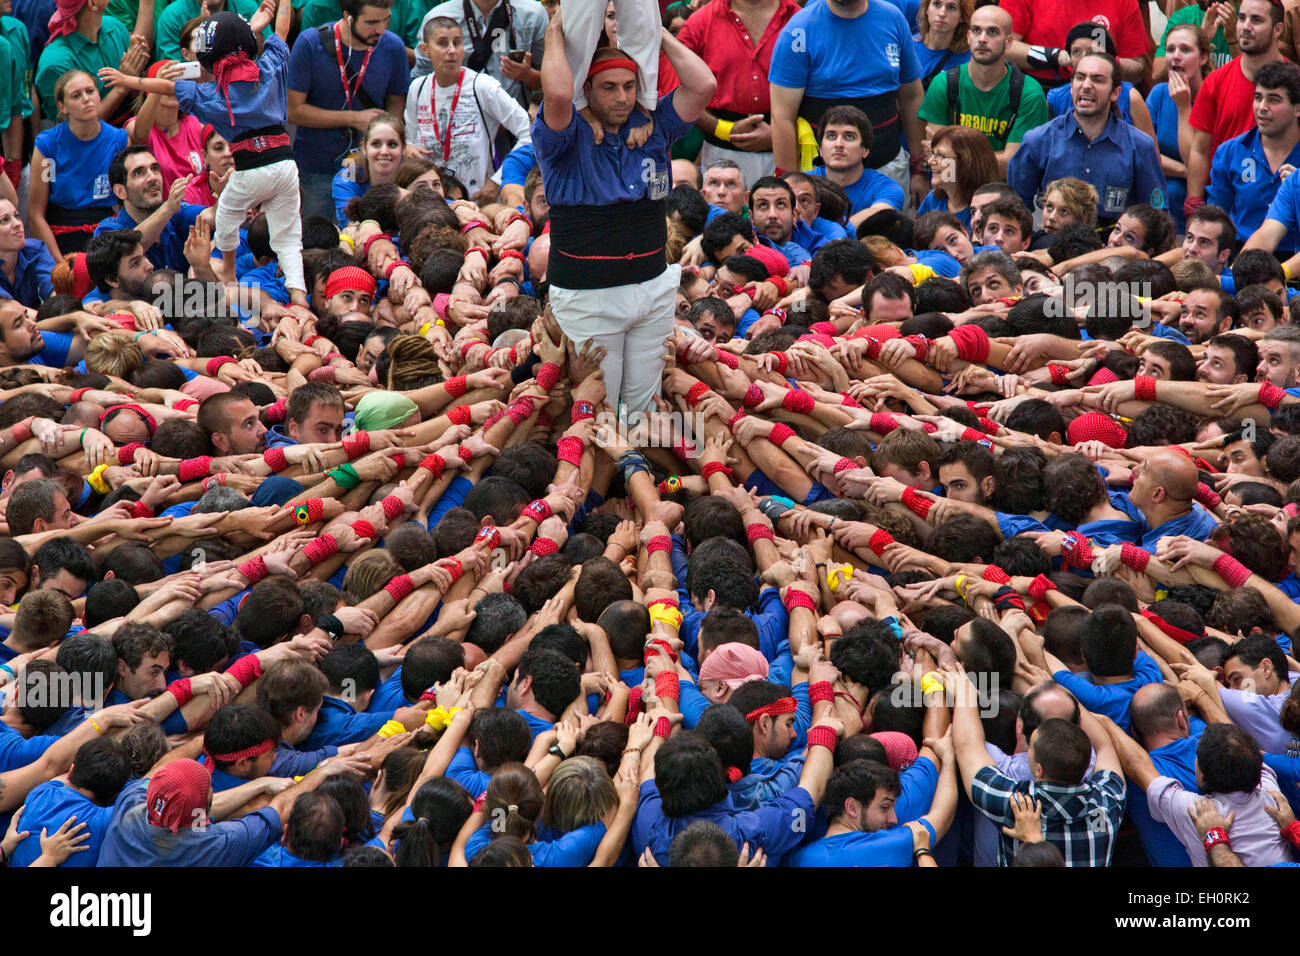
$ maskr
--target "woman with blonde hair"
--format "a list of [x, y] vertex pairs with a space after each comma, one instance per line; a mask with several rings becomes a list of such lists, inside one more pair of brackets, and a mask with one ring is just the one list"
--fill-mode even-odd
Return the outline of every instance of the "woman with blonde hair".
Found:
[[974, 0], [922, 0], [917, 17], [918, 23], [911, 25], [919, 28], [919, 38], [913, 38], [916, 55], [920, 65], [923, 87], [928, 87], [932, 79], [941, 72], [960, 66], [971, 60], [967, 32], [975, 6]]
[[985, 135], [974, 127], [948, 126], [938, 130], [931, 139], [929, 162], [932, 188], [918, 209], [920, 214], [932, 211], [951, 212], [969, 231], [971, 223], [970, 200], [976, 190], [982, 186], [1000, 180], [997, 158]]
[[1074, 177], [1065, 177], [1051, 182], [1044, 192], [1042, 201], [1043, 233], [1049, 235], [1068, 225], [1078, 222], [1092, 227], [1096, 227], [1099, 198], [1097, 190], [1090, 184]]

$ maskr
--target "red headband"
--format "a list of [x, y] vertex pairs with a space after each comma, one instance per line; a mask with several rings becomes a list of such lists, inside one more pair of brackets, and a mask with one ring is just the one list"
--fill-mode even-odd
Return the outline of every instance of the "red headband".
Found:
[[260, 743], [232, 753], [218, 754], [207, 752], [214, 762], [219, 762], [227, 764], [231, 764], [248, 757], [257, 757], [274, 749], [274, 741], [269, 738]]
[[326, 282], [325, 295], [327, 299], [343, 291], [355, 291], [364, 292], [373, 296], [377, 290], [376, 279], [364, 269], [354, 266], [346, 266], [332, 271]]
[[798, 705], [796, 699], [792, 697], [786, 697], [756, 709], [746, 714], [746, 719], [749, 723], [753, 723], [763, 716], [775, 716], [784, 714], [795, 713]]
[[104, 425], [109, 418], [122, 410], [130, 410], [140, 415], [146, 422], [151, 438], [156, 430], [157, 426], [156, 420], [142, 407], [136, 404], [120, 404], [112, 407], [106, 410], [100, 417], [100, 424]]
[[1165, 634], [1184, 646], [1191, 641], [1198, 639], [1202, 636], [1177, 627], [1169, 623], [1157, 614], [1144, 607], [1140, 612], [1143, 617], [1150, 621]]
[[637, 75], [637, 66], [632, 60], [620, 57], [611, 57], [593, 63], [588, 71], [588, 80], [599, 73], [611, 69], [626, 69]]

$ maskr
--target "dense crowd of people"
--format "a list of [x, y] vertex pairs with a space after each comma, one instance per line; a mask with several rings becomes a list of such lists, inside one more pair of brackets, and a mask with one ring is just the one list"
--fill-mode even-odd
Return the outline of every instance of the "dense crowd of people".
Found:
[[1300, 258], [1300, 50], [1293, 10], [1270, 0], [1170, 5], [1157, 20], [1139, 0], [1096, 0], [1086, 23], [1058, 0], [614, 0], [0, 0], [0, 637], [0, 865], [17, 866], [1300, 866], [1300, 654], [1300, 315], [1291, 286]]

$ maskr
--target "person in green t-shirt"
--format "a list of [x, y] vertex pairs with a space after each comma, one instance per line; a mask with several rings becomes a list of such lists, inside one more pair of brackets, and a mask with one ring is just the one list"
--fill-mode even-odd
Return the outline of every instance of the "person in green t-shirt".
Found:
[[[408, 66], [414, 65], [416, 54], [415, 49], [421, 41], [420, 28], [424, 17], [438, 0], [393, 0], [389, 30], [401, 38], [407, 49]], [[300, 31], [306, 31], [327, 24], [332, 24], [341, 18], [342, 12], [339, 0], [294, 0], [293, 6], [300, 11]]]
[[[205, 8], [208, 16], [227, 10], [238, 14], [247, 20], [251, 18], [258, 8], [258, 0], [188, 0], [174, 0], [158, 15], [155, 39], [154, 60], [168, 59], [178, 61], [183, 59], [179, 41], [181, 33], [186, 23], [202, 14]], [[263, 36], [270, 36], [270, 27], [263, 31]]]
[[[100, 117], [109, 122], [128, 108], [127, 91], [123, 88], [108, 89], [98, 75], [102, 67], [115, 67], [130, 75], [140, 75], [149, 62], [148, 42], [143, 38], [135, 39], [122, 23], [104, 13], [107, 5], [101, 0], [88, 0], [73, 17], [65, 17], [61, 22], [57, 13], [51, 21], [51, 38], [42, 51], [35, 73], [34, 84], [45, 118], [52, 120], [59, 118], [54, 93], [55, 84], [64, 73], [74, 69], [82, 70], [94, 77], [101, 94]], [[141, 0], [140, 21], [152, 24], [152, 0]]]
[[950, 125], [971, 126], [984, 133], [997, 156], [1000, 171], [1005, 175], [1006, 166], [1028, 131], [1050, 119], [1045, 95], [1039, 83], [1031, 77], [1024, 76], [1018, 104], [1012, 104], [1013, 67], [1006, 61], [1005, 50], [1011, 39], [1012, 19], [1006, 11], [996, 6], [984, 6], [973, 12], [968, 32], [972, 61], [958, 68], [959, 82], [956, 115], [949, 111], [949, 70], [935, 75], [926, 93], [919, 115], [927, 128], [927, 142], [938, 128]]
[[1166, 60], [1166, 41], [1171, 31], [1179, 25], [1190, 24], [1200, 28], [1207, 36], [1212, 29], [1210, 70], [1215, 69], [1228, 63], [1240, 51], [1232, 52], [1236, 44], [1236, 4], [1227, 2], [1214, 2], [1204, 9], [1197, 3], [1181, 8], [1170, 16], [1156, 51], [1153, 69], [1153, 84], [1168, 80], [1168, 68]]

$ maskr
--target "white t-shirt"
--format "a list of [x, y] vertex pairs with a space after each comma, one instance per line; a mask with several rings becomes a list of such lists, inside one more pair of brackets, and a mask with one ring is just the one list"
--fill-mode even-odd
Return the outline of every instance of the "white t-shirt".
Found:
[[[494, 170], [492, 147], [496, 135], [503, 126], [517, 137], [518, 143], [530, 143], [530, 125], [527, 112], [510, 96], [494, 78], [465, 68], [462, 72], [457, 100], [457, 83], [438, 87], [433, 74], [415, 79], [409, 87], [405, 113], [405, 122], [408, 141], [431, 151], [433, 162], [450, 169], [472, 194], [481, 189]], [[455, 101], [455, 115], [448, 118]]]

